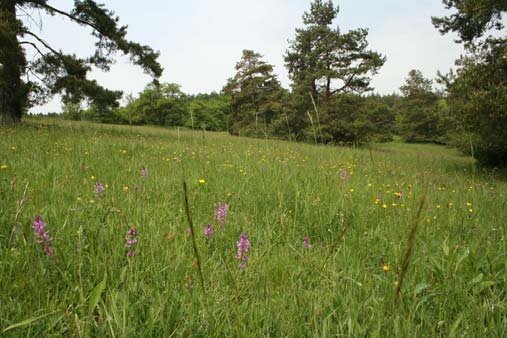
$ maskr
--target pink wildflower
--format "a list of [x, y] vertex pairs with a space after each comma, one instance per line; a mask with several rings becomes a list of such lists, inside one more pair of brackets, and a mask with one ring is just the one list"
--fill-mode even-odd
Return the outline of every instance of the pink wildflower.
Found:
[[247, 254], [250, 248], [250, 243], [246, 235], [245, 234], [241, 234], [239, 239], [237, 243], [237, 252], [236, 259], [240, 261], [240, 263], [239, 268], [243, 270], [244, 268], [245, 270], [248, 260], [248, 256]]
[[46, 225], [39, 214], [38, 213], [35, 217], [32, 228], [34, 229], [35, 235], [39, 244], [44, 244], [44, 250], [47, 255], [53, 255], [55, 251], [51, 248], [52, 244], [52, 238], [49, 234], [49, 232], [45, 229]]

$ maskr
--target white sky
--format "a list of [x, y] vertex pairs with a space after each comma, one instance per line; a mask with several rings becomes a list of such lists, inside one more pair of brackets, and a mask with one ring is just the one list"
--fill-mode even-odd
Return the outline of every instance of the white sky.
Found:
[[[310, 7], [311, 0], [162, 0], [140, 1], [110, 0], [102, 2], [120, 17], [120, 23], [128, 26], [128, 39], [148, 45], [161, 52], [159, 60], [165, 70], [161, 81], [179, 83], [185, 92], [193, 94], [203, 92], [220, 91], [226, 80], [234, 74], [234, 66], [241, 56], [242, 49], [251, 49], [265, 56], [265, 60], [275, 66], [275, 70], [284, 87], [290, 87], [283, 59], [289, 40], [294, 38], [296, 28], [303, 26], [301, 17]], [[420, 69], [426, 77], [434, 78], [438, 70], [447, 72], [463, 51], [462, 46], [454, 43], [452, 35], [441, 36], [431, 23], [431, 16], [449, 15], [440, 0], [334, 0], [341, 7], [336, 24], [344, 31], [356, 28], [369, 28], [370, 48], [388, 57], [386, 63], [372, 82], [375, 92], [387, 94], [398, 90], [410, 70], [414, 68]], [[92, 54], [94, 40], [89, 29], [77, 25], [64, 18], [47, 16], [40, 12], [43, 24], [42, 31], [33, 22], [31, 29], [48, 41], [53, 47], [85, 57]], [[94, 71], [89, 75], [105, 87], [137, 95], [151, 79], [138, 68], [130, 64], [127, 57], [118, 57], [117, 62], [109, 73]], [[44, 106], [33, 108], [33, 112], [61, 111], [59, 98]], [[48, 1], [54, 7], [69, 11], [73, 3], [68, 0]], [[39, 18], [39, 13], [35, 12], [33, 18]]]

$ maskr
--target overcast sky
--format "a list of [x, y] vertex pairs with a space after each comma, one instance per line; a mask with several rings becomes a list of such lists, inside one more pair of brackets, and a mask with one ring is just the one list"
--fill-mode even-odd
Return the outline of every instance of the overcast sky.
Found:
[[[160, 52], [159, 60], [165, 70], [161, 81], [179, 83], [184, 91], [191, 94], [221, 90], [227, 79], [234, 75], [234, 66], [241, 56], [242, 49], [251, 49], [262, 54], [267, 62], [273, 64], [283, 86], [288, 88], [290, 84], [284, 64], [283, 57], [288, 45], [287, 39], [294, 39], [296, 28], [302, 27], [302, 14], [310, 8], [311, 0], [152, 0], [138, 1], [110, 0], [103, 3], [120, 17], [120, 23], [128, 25], [128, 39], [149, 45]], [[344, 31], [357, 28], [368, 28], [370, 48], [387, 56], [387, 61], [372, 82], [375, 92], [385, 94], [398, 90], [410, 70], [414, 68], [420, 69], [426, 77], [434, 78], [438, 69], [447, 73], [464, 49], [455, 43], [452, 35], [441, 36], [431, 23], [431, 16], [449, 15], [440, 0], [334, 0], [340, 7], [340, 12], [335, 23]], [[91, 55], [94, 41], [89, 29], [76, 25], [61, 17], [48, 17], [40, 13], [43, 23], [42, 30], [34, 23], [25, 21], [54, 47], [83, 56]], [[109, 73], [94, 71], [89, 75], [105, 87], [136, 95], [151, 79], [138, 68], [128, 63], [128, 58], [117, 56], [117, 62]], [[44, 106], [34, 108], [33, 112], [60, 111], [60, 100], [56, 99]], [[72, 2], [68, 0], [49, 0], [50, 4], [58, 9], [70, 10]], [[39, 19], [39, 13], [34, 12], [34, 19]]]

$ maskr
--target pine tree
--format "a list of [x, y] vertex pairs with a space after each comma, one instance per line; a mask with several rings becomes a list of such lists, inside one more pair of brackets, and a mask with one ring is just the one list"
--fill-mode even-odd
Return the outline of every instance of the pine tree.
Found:
[[[31, 104], [43, 102], [53, 95], [61, 94], [64, 103], [77, 103], [86, 98], [98, 108], [115, 106], [122, 93], [103, 88], [94, 80], [87, 79], [87, 74], [93, 66], [105, 71], [109, 70], [117, 51], [130, 56], [133, 63], [142, 67], [144, 71], [156, 79], [161, 75], [162, 69], [157, 60], [159, 54], [148, 47], [126, 39], [127, 27], [119, 25], [119, 18], [110, 10], [92, 0], [75, 0], [73, 8], [69, 13], [51, 6], [47, 0], [1, 0], [0, 5], [0, 114], [3, 123], [14, 123], [20, 121], [23, 113]], [[75, 23], [92, 29], [92, 35], [97, 38], [95, 53], [85, 59], [55, 49], [42, 37], [35, 33], [20, 19], [19, 12], [26, 13], [33, 9], [43, 11], [51, 15], [63, 16]], [[38, 54], [35, 60], [27, 61], [26, 54], [28, 47]], [[25, 80], [27, 72], [42, 80], [38, 82]]]
[[339, 12], [339, 8], [334, 6], [332, 1], [316, 0], [312, 2], [310, 12], [304, 13], [303, 18], [304, 28], [296, 29], [296, 35], [285, 55], [285, 63], [292, 81], [293, 103], [294, 113], [291, 118], [291, 124], [294, 129], [299, 130], [299, 136], [303, 136], [304, 130], [307, 125], [307, 114], [314, 109], [314, 102], [324, 114], [328, 112], [331, 116], [334, 112], [329, 109], [335, 96], [341, 94], [360, 94], [371, 90], [370, 84], [371, 76], [376, 74], [385, 61], [385, 57], [376, 52], [369, 50], [367, 40], [368, 30], [361, 28], [342, 33], [339, 27], [332, 26]]
[[251, 50], [244, 50], [241, 59], [235, 66], [236, 72], [235, 76], [229, 79], [222, 92], [230, 97], [231, 109], [231, 113], [229, 123], [229, 133], [236, 135], [238, 134], [261, 137], [259, 136], [267, 137], [269, 132], [269, 126], [273, 120], [277, 117], [281, 109], [281, 98], [283, 91], [279, 82], [276, 76], [273, 72], [273, 66], [262, 60], [262, 55], [258, 54]]

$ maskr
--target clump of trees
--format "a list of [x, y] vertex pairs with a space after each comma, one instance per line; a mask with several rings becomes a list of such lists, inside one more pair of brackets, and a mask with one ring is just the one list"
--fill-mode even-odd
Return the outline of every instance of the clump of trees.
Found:
[[228, 97], [219, 93], [189, 95], [184, 93], [179, 85], [172, 83], [152, 84], [147, 85], [143, 91], [135, 98], [131, 95], [126, 96], [126, 105], [111, 110], [108, 114], [104, 114], [93, 105], [89, 105], [85, 110], [78, 104], [68, 103], [63, 106], [63, 118], [75, 120], [87, 120], [104, 123], [143, 125], [147, 124], [163, 126], [180, 127], [218, 131], [226, 131], [229, 118], [230, 106]]
[[442, 96], [437, 93], [433, 90], [433, 81], [429, 79], [424, 78], [421, 71], [413, 69], [409, 73], [405, 84], [399, 88], [403, 96], [398, 105], [398, 134], [407, 142], [444, 142], [445, 129], [441, 125], [441, 104]]
[[[368, 47], [368, 29], [360, 28], [344, 32], [334, 24], [340, 9], [330, 0], [313, 0], [309, 11], [303, 14], [303, 27], [297, 29], [284, 56], [291, 83], [289, 90], [283, 88], [275, 75], [273, 65], [263, 60], [261, 53], [245, 49], [235, 67], [236, 74], [228, 80], [220, 93], [187, 95], [178, 84], [157, 82], [163, 70], [157, 62], [158, 53], [150, 48], [126, 39], [126, 26], [119, 26], [114, 13], [92, 0], [76, 0], [72, 11], [67, 13], [51, 6], [45, 1], [4, 0], [0, 4], [0, 110], [2, 123], [16, 123], [31, 104], [43, 102], [52, 95], [61, 93], [64, 105], [63, 116], [70, 119], [85, 119], [109, 123], [150, 124], [222, 131], [228, 130], [231, 134], [255, 137], [273, 137], [319, 143], [350, 144], [390, 141], [396, 135], [407, 142], [430, 142], [450, 144], [475, 157], [483, 164], [507, 166], [507, 41], [502, 20], [507, 10], [505, 0], [443, 0], [444, 5], [454, 13], [432, 21], [441, 33], [457, 32], [468, 53], [456, 61], [457, 71], [446, 75], [439, 74], [438, 82], [446, 86], [444, 91], [435, 90], [433, 82], [416, 69], [410, 71], [399, 92], [383, 96], [372, 94], [371, 81], [386, 61], [386, 57]], [[19, 20], [16, 12], [35, 7], [52, 15], [61, 15], [76, 23], [90, 28], [97, 41], [95, 53], [87, 58], [81, 58], [58, 51]], [[154, 79], [137, 97], [127, 96], [125, 104], [119, 107], [121, 92], [106, 89], [86, 77], [92, 66], [108, 71], [116, 52], [127, 54]], [[32, 48], [38, 55], [35, 60], [26, 60], [26, 48]], [[33, 74], [42, 81], [30, 81], [26, 74]]]
[[[433, 18], [434, 25], [444, 34], [451, 32], [456, 32], [467, 51], [466, 55], [457, 60], [458, 71], [441, 77], [441, 81], [446, 84], [449, 112], [454, 129], [454, 144], [466, 153], [473, 154], [482, 164], [503, 166], [507, 165], [507, 35], [505, 37], [503, 18], [507, 11], [507, 2], [503, 0], [443, 0], [447, 9], [453, 9], [454, 13], [449, 16], [441, 18]], [[492, 31], [496, 31], [495, 36], [491, 35]]]

